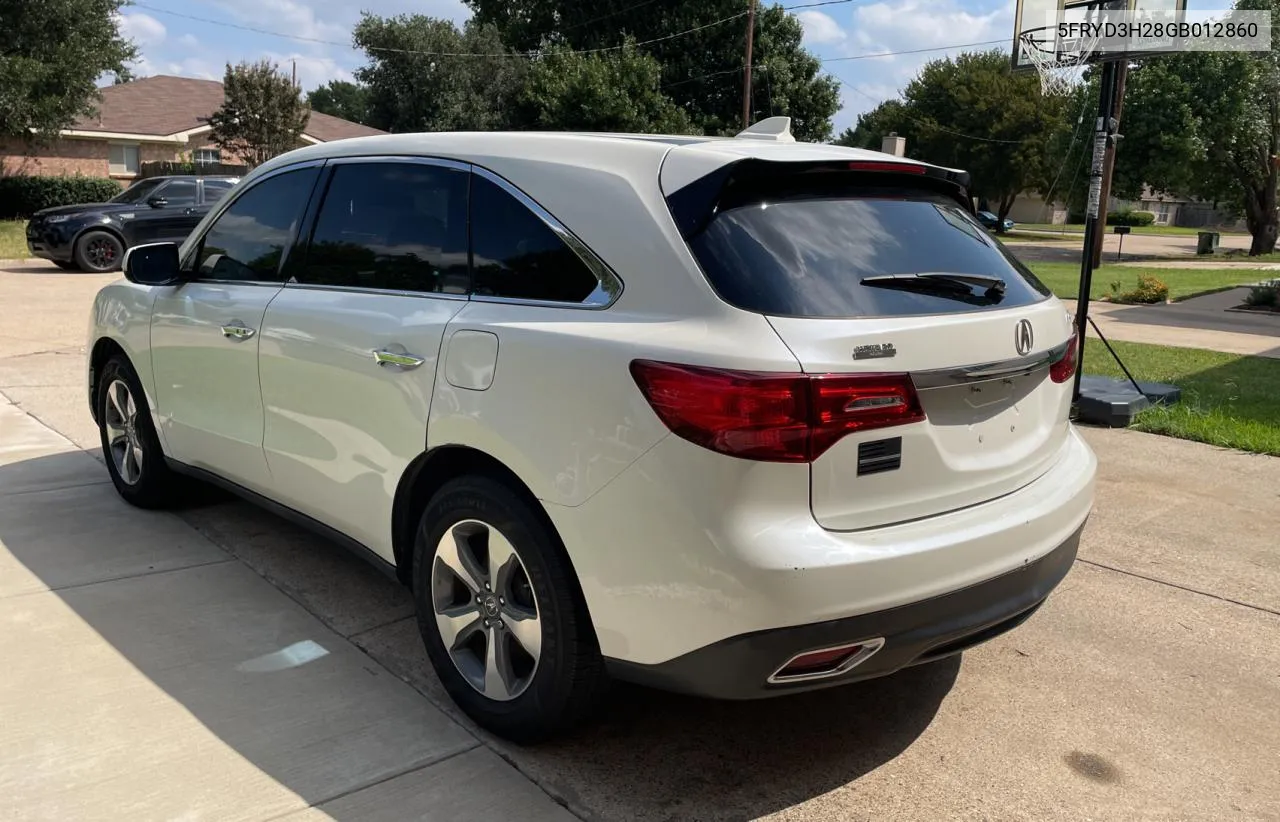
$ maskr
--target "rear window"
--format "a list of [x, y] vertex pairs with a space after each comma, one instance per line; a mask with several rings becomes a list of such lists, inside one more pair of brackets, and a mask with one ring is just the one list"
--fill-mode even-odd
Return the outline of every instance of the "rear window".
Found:
[[[955, 200], [941, 193], [907, 188], [825, 187], [820, 192], [777, 189], [721, 202], [719, 211], [688, 243], [720, 298], [739, 308], [768, 315], [835, 318], [900, 316], [952, 313], [1025, 305], [1043, 300], [1051, 292], [1001, 245]], [[1001, 298], [983, 297], [984, 287], [974, 286], [969, 296], [869, 284], [863, 280], [880, 275], [935, 273], [995, 276], [1006, 282]]]

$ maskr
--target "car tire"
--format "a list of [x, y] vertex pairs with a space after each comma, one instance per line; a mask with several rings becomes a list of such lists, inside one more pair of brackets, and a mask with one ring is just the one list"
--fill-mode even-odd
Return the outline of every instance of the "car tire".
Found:
[[80, 270], [79, 266], [74, 261], [67, 261], [53, 260], [54, 264], [61, 269], [65, 271], [76, 272]]
[[83, 233], [76, 241], [73, 254], [75, 263], [83, 272], [106, 273], [119, 269], [122, 263], [125, 251], [122, 241], [115, 235], [110, 232], [102, 230], [91, 230]]
[[520, 744], [530, 744], [567, 732], [591, 716], [607, 689], [608, 679], [590, 618], [574, 572], [557, 534], [532, 502], [500, 481], [486, 476], [469, 476], [449, 481], [433, 496], [421, 518], [414, 546], [413, 587], [420, 631], [429, 657], [446, 691], [457, 705], [480, 726], [497, 735]]
[[111, 479], [120, 496], [132, 505], [149, 509], [170, 507], [180, 502], [189, 485], [184, 478], [171, 470], [165, 462], [164, 456], [139, 379], [126, 357], [116, 355], [106, 361], [97, 382], [97, 395], [95, 400], [103, 453]]

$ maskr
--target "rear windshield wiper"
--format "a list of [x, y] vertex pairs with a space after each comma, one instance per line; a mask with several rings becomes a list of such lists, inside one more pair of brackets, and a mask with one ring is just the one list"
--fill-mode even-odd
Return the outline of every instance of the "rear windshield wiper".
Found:
[[1005, 280], [995, 276], [938, 272], [923, 272], [876, 275], [861, 279], [861, 284], [874, 286], [937, 291], [942, 290], [955, 293], [971, 294], [970, 287], [974, 286], [986, 288], [984, 296], [992, 300], [1002, 299], [1006, 289]]

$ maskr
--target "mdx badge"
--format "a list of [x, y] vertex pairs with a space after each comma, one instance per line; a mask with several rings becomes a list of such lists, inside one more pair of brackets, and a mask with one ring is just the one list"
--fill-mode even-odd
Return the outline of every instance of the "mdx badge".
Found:
[[854, 360], [884, 358], [890, 358], [896, 356], [896, 347], [891, 343], [883, 343], [879, 344], [864, 345], [855, 347], [853, 354]]
[[1027, 356], [1032, 350], [1034, 342], [1034, 334], [1032, 325], [1028, 320], [1024, 319], [1018, 322], [1015, 328], [1015, 347], [1018, 354], [1022, 356]]

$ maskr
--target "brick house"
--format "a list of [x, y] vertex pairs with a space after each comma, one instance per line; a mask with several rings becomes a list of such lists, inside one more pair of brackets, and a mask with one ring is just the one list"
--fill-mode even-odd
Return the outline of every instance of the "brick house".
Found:
[[[223, 84], [213, 81], [160, 75], [102, 88], [97, 116], [80, 120], [51, 144], [30, 150], [19, 141], [0, 140], [0, 173], [51, 175], [78, 174], [116, 179], [125, 185], [138, 175], [140, 163], [189, 159], [198, 162], [239, 164], [241, 158], [224, 156], [209, 138], [211, 127], [204, 121], [224, 102]], [[379, 130], [313, 111], [301, 137], [299, 146], [384, 133]]]

